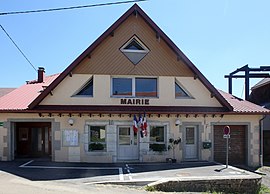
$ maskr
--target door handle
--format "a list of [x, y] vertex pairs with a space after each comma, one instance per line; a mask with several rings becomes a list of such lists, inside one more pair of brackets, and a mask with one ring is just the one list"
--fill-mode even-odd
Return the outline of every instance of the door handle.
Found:
[[44, 143], [44, 141], [42, 139], [41, 142], [42, 146]]
[[132, 146], [132, 139], [130, 143]]

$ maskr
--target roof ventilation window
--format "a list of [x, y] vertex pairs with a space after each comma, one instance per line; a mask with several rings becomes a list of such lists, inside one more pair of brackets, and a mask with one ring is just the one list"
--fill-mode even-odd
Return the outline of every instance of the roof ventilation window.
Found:
[[120, 50], [135, 66], [137, 64], [149, 53], [149, 49], [137, 38], [139, 37], [133, 36], [130, 40], [121, 47]]
[[72, 96], [81, 96], [90, 97], [88, 96], [92, 97], [93, 95], [93, 77], [91, 78], [81, 87], [77, 93], [74, 93], [76, 94]]
[[190, 98], [190, 94], [189, 96], [188, 92], [185, 91], [181, 85], [180, 87], [180, 84], [175, 81], [175, 97], [178, 98]]

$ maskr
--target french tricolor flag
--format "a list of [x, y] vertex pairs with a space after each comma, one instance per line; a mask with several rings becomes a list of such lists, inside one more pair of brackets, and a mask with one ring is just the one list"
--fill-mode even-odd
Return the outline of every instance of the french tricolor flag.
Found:
[[137, 134], [138, 130], [138, 121], [136, 117], [136, 115], [134, 115], [133, 126], [134, 133]]
[[144, 131], [144, 136], [147, 136], [147, 126], [146, 115], [144, 112], [144, 115], [142, 123], [143, 133]]

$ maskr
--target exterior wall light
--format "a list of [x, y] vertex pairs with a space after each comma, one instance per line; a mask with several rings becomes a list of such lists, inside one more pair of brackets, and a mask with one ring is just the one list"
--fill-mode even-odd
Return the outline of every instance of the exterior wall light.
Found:
[[69, 125], [72, 126], [73, 126], [74, 122], [74, 119], [73, 118], [69, 118], [68, 121]]
[[175, 121], [175, 126], [177, 126], [182, 125], [182, 124], [181, 120], [177, 118]]

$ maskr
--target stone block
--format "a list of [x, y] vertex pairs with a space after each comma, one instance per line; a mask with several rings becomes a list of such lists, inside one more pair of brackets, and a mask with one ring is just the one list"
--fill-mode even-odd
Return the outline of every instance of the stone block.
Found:
[[3, 150], [3, 156], [6, 157], [8, 156], [8, 147], [4, 147]]
[[106, 131], [107, 129], [107, 134], [116, 134], [117, 130], [116, 131], [116, 126], [112, 125], [108, 125]]
[[59, 131], [55, 131], [54, 134], [54, 139], [57, 140], [61, 140], [61, 132]]
[[56, 140], [53, 142], [54, 150], [60, 150], [61, 148], [61, 141], [60, 140]]

